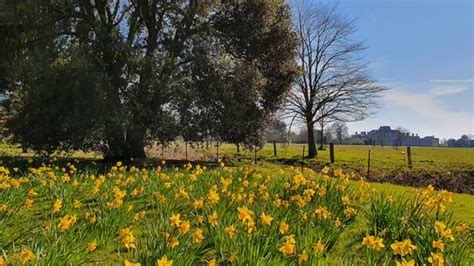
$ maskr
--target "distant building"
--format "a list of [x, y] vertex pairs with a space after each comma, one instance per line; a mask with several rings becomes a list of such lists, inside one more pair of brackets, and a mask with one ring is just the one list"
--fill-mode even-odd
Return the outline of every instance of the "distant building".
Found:
[[439, 139], [432, 136], [428, 136], [421, 138], [416, 134], [405, 133], [398, 130], [394, 130], [389, 127], [391, 126], [382, 126], [376, 130], [372, 130], [368, 132], [363, 131], [359, 133], [356, 133], [351, 137], [359, 140], [366, 145], [396, 146], [418, 146], [435, 147], [439, 146]]

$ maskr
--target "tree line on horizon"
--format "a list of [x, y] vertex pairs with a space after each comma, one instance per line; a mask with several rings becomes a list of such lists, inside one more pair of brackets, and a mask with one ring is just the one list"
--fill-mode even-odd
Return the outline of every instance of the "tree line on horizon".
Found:
[[385, 89], [371, 79], [361, 53], [366, 47], [362, 42], [354, 41], [355, 22], [343, 16], [334, 4], [274, 1], [261, 0], [221, 3], [216, 2], [139, 0], [123, 1], [40, 1], [26, 2], [7, 0], [2, 3], [0, 17], [0, 34], [5, 37], [0, 41], [0, 94], [2, 121], [10, 142], [19, 144], [24, 148], [47, 154], [56, 151], [89, 150], [102, 152], [108, 161], [145, 157], [144, 147], [158, 143], [164, 145], [179, 137], [185, 141], [198, 142], [211, 139], [255, 148], [262, 147], [271, 131], [272, 123], [281, 118], [304, 124], [308, 130], [309, 157], [317, 156], [313, 133], [315, 124], [325, 125], [337, 121], [354, 121], [366, 118], [377, 105], [377, 99]]

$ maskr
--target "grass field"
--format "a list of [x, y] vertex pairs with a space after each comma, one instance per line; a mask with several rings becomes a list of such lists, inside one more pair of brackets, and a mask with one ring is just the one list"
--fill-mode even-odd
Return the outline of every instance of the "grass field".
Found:
[[29, 163], [28, 170], [15, 169], [13, 165], [0, 168], [0, 264], [20, 264], [27, 263], [45, 265], [70, 264], [116, 264], [167, 265], [171, 259], [174, 265], [295, 265], [299, 264], [316, 265], [327, 264], [390, 265], [403, 260], [419, 264], [442, 259], [451, 265], [466, 265], [471, 258], [473, 216], [469, 212], [473, 197], [428, 189], [415, 190], [384, 184], [374, 184], [350, 179], [354, 177], [338, 168], [325, 168], [322, 174], [307, 169], [303, 175], [298, 169], [265, 162], [258, 165], [220, 166], [210, 169], [189, 164], [182, 167], [127, 167], [119, 163], [106, 171], [92, 161], [77, 161], [69, 163], [53, 161], [38, 165], [36, 161]]
[[[424, 187], [432, 185], [439, 189], [445, 189], [459, 193], [474, 194], [474, 148], [412, 147], [412, 168], [408, 167], [407, 151], [406, 147], [400, 147], [396, 149], [392, 147], [343, 145], [335, 145], [335, 163], [331, 165], [355, 172], [373, 182], [386, 182], [399, 185], [417, 187]], [[292, 144], [286, 147], [277, 143], [277, 157], [273, 153], [273, 144], [267, 144], [263, 149], [257, 152], [257, 159], [279, 164], [296, 165], [302, 164], [303, 150], [304, 144]], [[240, 160], [245, 159], [254, 160], [255, 156], [254, 151], [241, 151], [238, 155], [234, 145], [225, 144], [220, 146], [220, 153], [230, 160]], [[304, 159], [304, 166], [319, 170], [326, 165], [330, 165], [329, 149], [319, 151], [315, 159]], [[371, 153], [370, 168], [370, 175], [368, 175], [368, 157], [369, 149]]]
[[[390, 169], [396, 167], [407, 167], [407, 160], [406, 147], [399, 147], [396, 149], [390, 146], [382, 147], [378, 146], [356, 145], [339, 145], [335, 144], [335, 165], [354, 168], [367, 167], [368, 159], [368, 151], [371, 150], [371, 167], [381, 169]], [[425, 147], [412, 147], [412, 159], [414, 168], [419, 168], [428, 169], [436, 171], [443, 171], [447, 169], [451, 170], [474, 171], [474, 149], [470, 148]], [[274, 157], [273, 144], [266, 144], [263, 149], [257, 152], [257, 157], [270, 160], [283, 158], [301, 160], [304, 144], [293, 144], [287, 145], [277, 144], [277, 158]], [[329, 163], [329, 147], [325, 150], [318, 150], [318, 154], [316, 162], [325, 163]], [[220, 149], [223, 154], [229, 154], [234, 155], [236, 151], [235, 145], [225, 144], [220, 146]], [[244, 151], [239, 154], [243, 157], [250, 159], [254, 159], [254, 151]], [[307, 155], [307, 146], [305, 155]]]
[[[387, 146], [387, 147], [359, 145], [339, 145], [335, 144], [335, 166], [343, 166], [350, 169], [367, 168], [368, 158], [368, 151], [371, 150], [371, 167], [374, 169], [390, 169], [407, 166], [407, 162], [406, 147], [398, 147], [397, 149]], [[470, 148], [425, 147], [412, 147], [412, 154], [413, 168], [417, 169], [427, 169], [435, 171], [443, 172], [447, 170], [452, 171], [474, 171], [474, 149]], [[273, 144], [266, 144], [262, 150], [257, 151], [257, 158], [271, 161], [277, 159], [288, 159], [301, 160], [303, 148], [304, 144], [277, 144], [277, 157], [274, 157], [273, 148]], [[255, 152], [243, 149], [237, 156], [235, 145], [229, 144], [224, 144], [219, 146], [220, 157], [227, 156], [231, 158], [236, 157], [253, 160]], [[0, 144], [0, 156], [8, 157], [25, 156], [19, 148], [3, 144]], [[55, 157], [63, 157], [101, 159], [101, 155], [92, 153], [75, 152], [71, 154], [59, 154]], [[318, 150], [318, 154], [316, 159], [310, 160], [321, 164], [329, 163], [329, 147], [325, 150]], [[208, 149], [200, 148], [196, 149], [197, 152], [207, 153], [209, 158], [215, 158], [217, 149], [214, 147]], [[182, 153], [179, 159], [184, 159], [184, 145], [178, 143], [178, 152]], [[33, 152], [25, 155], [28, 156], [34, 156]], [[162, 158], [165, 159], [177, 159], [175, 158]]]

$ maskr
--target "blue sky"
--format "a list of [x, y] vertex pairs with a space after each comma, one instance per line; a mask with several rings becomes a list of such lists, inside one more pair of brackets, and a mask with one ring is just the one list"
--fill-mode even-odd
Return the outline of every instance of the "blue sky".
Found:
[[340, 0], [339, 5], [341, 12], [352, 18], [357, 18], [358, 33], [353, 37], [359, 40], [364, 40], [369, 47], [364, 53], [370, 64], [371, 76], [390, 88], [381, 101], [381, 106], [376, 115], [363, 121], [348, 124], [350, 132], [374, 129], [381, 125], [389, 125], [393, 128], [401, 126], [421, 135], [434, 135], [441, 138], [458, 137], [467, 133], [474, 134], [474, 28], [474, 0]]

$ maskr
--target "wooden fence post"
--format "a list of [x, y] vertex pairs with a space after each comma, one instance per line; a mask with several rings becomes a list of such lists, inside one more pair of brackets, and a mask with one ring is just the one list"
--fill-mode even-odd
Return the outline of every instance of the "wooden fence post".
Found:
[[302, 174], [304, 171], [304, 161], [305, 149], [305, 145], [303, 145], [302, 160], [301, 164], [302, 170]]
[[276, 141], [273, 141], [274, 155], [275, 159], [277, 156], [277, 150]]
[[258, 146], [254, 145], [254, 162], [256, 165], [257, 161], [257, 147]]
[[368, 155], [368, 163], [367, 176], [367, 180], [369, 180], [370, 176], [370, 166], [371, 156], [371, 152], [369, 148]]
[[335, 159], [334, 161], [334, 144], [332, 143], [330, 143], [330, 162], [333, 163], [334, 163]]
[[409, 145], [407, 148], [408, 163], [408, 167], [411, 168], [412, 168], [412, 159], [411, 152], [411, 148]]
[[185, 141], [185, 161], [188, 162], [188, 148], [187, 141]]

